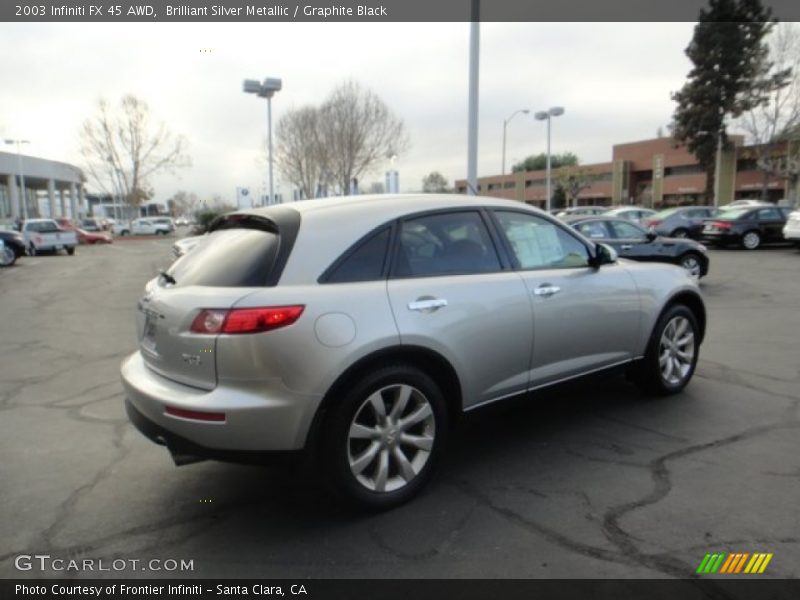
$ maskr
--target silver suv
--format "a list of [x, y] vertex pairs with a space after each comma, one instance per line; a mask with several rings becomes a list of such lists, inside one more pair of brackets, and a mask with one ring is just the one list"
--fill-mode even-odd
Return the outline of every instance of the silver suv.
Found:
[[448, 430], [463, 411], [594, 372], [622, 367], [646, 390], [661, 394], [678, 393], [693, 376], [707, 315], [697, 286], [680, 266], [618, 260], [612, 249], [592, 242], [545, 213], [517, 202], [450, 195], [407, 195], [324, 199], [229, 214], [213, 224], [208, 239], [147, 284], [138, 306], [139, 350], [123, 362], [122, 375], [130, 418], [149, 438], [166, 445], [179, 465], [202, 457], [238, 461], [260, 460], [274, 452], [306, 450], [321, 463], [320, 473], [340, 494], [363, 505], [386, 508], [408, 500], [424, 486], [442, 454]]

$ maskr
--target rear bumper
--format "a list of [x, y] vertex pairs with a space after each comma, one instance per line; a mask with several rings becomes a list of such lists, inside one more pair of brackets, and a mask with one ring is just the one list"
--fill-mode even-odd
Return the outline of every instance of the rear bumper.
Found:
[[713, 244], [730, 244], [739, 243], [741, 240], [741, 233], [723, 232], [711, 232], [703, 231], [702, 236], [702, 241]]
[[[136, 352], [124, 361], [121, 368], [121, 376], [131, 421], [148, 437], [174, 447], [181, 446], [185, 452], [212, 458], [240, 461], [232, 457], [236, 453], [253, 453], [303, 450], [311, 424], [322, 397], [297, 394], [288, 390], [276, 380], [219, 383], [213, 390], [203, 390], [184, 385], [160, 376], [147, 367], [140, 353]], [[165, 414], [168, 407], [192, 411], [225, 413], [224, 421], [202, 421]]]

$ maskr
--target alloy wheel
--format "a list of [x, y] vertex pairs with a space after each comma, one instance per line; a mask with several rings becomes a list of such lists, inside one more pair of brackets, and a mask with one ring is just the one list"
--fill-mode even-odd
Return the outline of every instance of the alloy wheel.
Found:
[[14, 249], [8, 246], [3, 245], [2, 251], [0, 251], [0, 266], [7, 266], [12, 264], [15, 260], [15, 253]]
[[659, 346], [659, 366], [663, 380], [670, 385], [678, 385], [688, 376], [694, 363], [696, 349], [694, 332], [691, 324], [685, 316], [675, 316], [666, 326], [662, 334]]
[[435, 416], [430, 402], [420, 390], [407, 384], [394, 384], [382, 388], [369, 395], [356, 412], [349, 428], [347, 444], [348, 460], [351, 472], [358, 482], [367, 489], [376, 492], [392, 492], [403, 488], [416, 478], [429, 460], [433, 448], [436, 430]]
[[758, 233], [754, 232], [749, 232], [744, 235], [742, 239], [742, 243], [746, 249], [754, 249], [758, 247], [760, 243], [760, 237]]
[[688, 271], [689, 275], [696, 280], [699, 279], [701, 271], [700, 263], [696, 256], [691, 255], [684, 257], [681, 261], [681, 266]]

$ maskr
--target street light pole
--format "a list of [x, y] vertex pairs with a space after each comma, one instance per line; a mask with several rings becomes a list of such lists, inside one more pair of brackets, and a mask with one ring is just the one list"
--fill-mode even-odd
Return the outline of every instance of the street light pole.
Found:
[[529, 109], [520, 109], [511, 114], [511, 116], [504, 120], [503, 131], [502, 163], [502, 175], [505, 176], [506, 150], [506, 142], [507, 126], [516, 115], [520, 113], [527, 114], [530, 112]]
[[724, 127], [722, 124], [717, 133], [717, 144], [715, 162], [714, 194], [714, 207], [718, 208], [720, 200], [719, 197], [720, 193], [722, 157], [722, 138]]
[[564, 107], [552, 107], [547, 111], [540, 111], [534, 115], [537, 120], [547, 120], [547, 144], [546, 167], [546, 200], [545, 209], [549, 212], [551, 208], [551, 118], [564, 114]]
[[20, 148], [21, 144], [29, 144], [29, 140], [21, 140], [7, 139], [3, 141], [7, 144], [17, 145], [16, 146], [18, 161], [18, 165], [20, 180], [20, 201], [22, 208], [23, 221], [28, 219], [27, 200], [25, 196], [25, 183], [22, 157]]
[[268, 161], [269, 183], [269, 193], [268, 204], [274, 200], [273, 191], [273, 164], [271, 114], [271, 99], [274, 93], [282, 89], [282, 83], [281, 79], [273, 78], [265, 78], [263, 82], [255, 80], [245, 80], [243, 84], [243, 91], [246, 93], [253, 93], [260, 97], [267, 99], [268, 140]]

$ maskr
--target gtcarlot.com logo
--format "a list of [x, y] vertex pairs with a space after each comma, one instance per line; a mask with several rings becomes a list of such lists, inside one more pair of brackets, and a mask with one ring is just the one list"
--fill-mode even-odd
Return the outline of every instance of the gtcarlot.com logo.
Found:
[[765, 571], [773, 556], [773, 553], [708, 553], [702, 560], [696, 571], [697, 574], [761, 574]]

